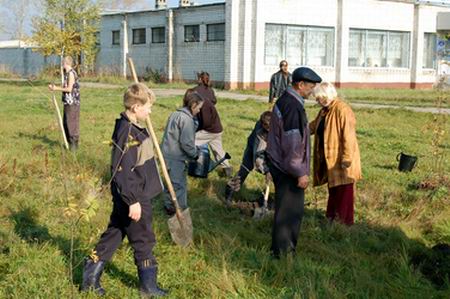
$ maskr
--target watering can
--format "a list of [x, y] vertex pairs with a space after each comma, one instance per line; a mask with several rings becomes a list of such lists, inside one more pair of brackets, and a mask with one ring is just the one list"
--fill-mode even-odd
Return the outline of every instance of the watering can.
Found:
[[224, 161], [231, 158], [231, 157], [227, 152], [224, 157], [219, 160], [219, 161], [211, 163], [210, 152], [209, 153], [208, 143], [199, 147], [199, 156], [197, 160], [189, 162], [188, 167], [188, 175], [194, 177], [203, 178], [207, 178], [209, 172], [213, 171], [216, 167]]

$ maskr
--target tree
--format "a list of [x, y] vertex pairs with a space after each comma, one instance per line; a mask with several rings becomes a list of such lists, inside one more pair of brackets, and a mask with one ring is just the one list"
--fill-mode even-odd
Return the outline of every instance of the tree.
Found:
[[77, 63], [78, 69], [82, 64], [85, 70], [93, 69], [97, 48], [96, 43], [98, 28], [100, 20], [100, 9], [99, 5], [90, 0], [43, 0], [43, 15], [33, 20], [33, 33], [31, 41], [38, 45], [37, 51], [45, 56], [56, 55], [71, 55]]
[[24, 0], [17, 0], [13, 1], [7, 0], [0, 0], [0, 4], [4, 12], [5, 17], [2, 18], [0, 26], [0, 30], [10, 36], [10, 38], [15, 39], [23, 40], [26, 36], [26, 29], [29, 24], [29, 20], [35, 11], [39, 11], [40, 1]]

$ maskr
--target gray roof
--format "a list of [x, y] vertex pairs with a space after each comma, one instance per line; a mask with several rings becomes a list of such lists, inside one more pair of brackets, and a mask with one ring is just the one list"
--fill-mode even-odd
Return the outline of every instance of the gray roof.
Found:
[[224, 6], [226, 2], [220, 2], [216, 3], [213, 3], [194, 5], [183, 7], [170, 7], [158, 9], [135, 10], [118, 10], [108, 11], [106, 10], [101, 13], [102, 16], [111, 16], [116, 15], [131, 14], [144, 13], [159, 12], [169, 10], [177, 10], [192, 9], [208, 7], [213, 6]]

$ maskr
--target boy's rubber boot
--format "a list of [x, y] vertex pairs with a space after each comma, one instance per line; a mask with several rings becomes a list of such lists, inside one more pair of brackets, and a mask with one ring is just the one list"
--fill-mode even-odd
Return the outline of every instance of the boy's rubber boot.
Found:
[[146, 267], [138, 268], [138, 273], [140, 284], [140, 292], [142, 296], [147, 297], [163, 297], [167, 296], [168, 292], [167, 290], [160, 289], [157, 284], [157, 274], [158, 270], [157, 266]]
[[100, 282], [100, 278], [104, 269], [105, 261], [98, 260], [100, 261], [94, 262], [91, 258], [87, 257], [85, 261], [83, 272], [83, 279], [82, 284], [79, 290], [83, 292], [94, 291], [98, 295], [102, 296], [105, 295], [105, 290], [101, 287]]

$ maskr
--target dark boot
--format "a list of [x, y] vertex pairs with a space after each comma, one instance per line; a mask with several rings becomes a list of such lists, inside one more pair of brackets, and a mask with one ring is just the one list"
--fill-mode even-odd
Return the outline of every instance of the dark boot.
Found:
[[90, 258], [86, 258], [85, 261], [83, 273], [83, 279], [82, 284], [79, 291], [93, 291], [102, 297], [105, 293], [104, 289], [100, 286], [100, 278], [102, 274], [105, 265], [105, 261], [100, 261], [95, 262]]
[[138, 268], [138, 273], [140, 284], [140, 291], [141, 295], [146, 296], [163, 297], [167, 295], [168, 291], [159, 288], [157, 284], [157, 266], [151, 266], [149, 267]]
[[70, 151], [75, 152], [78, 150], [78, 141], [72, 141], [69, 143], [69, 147]]

